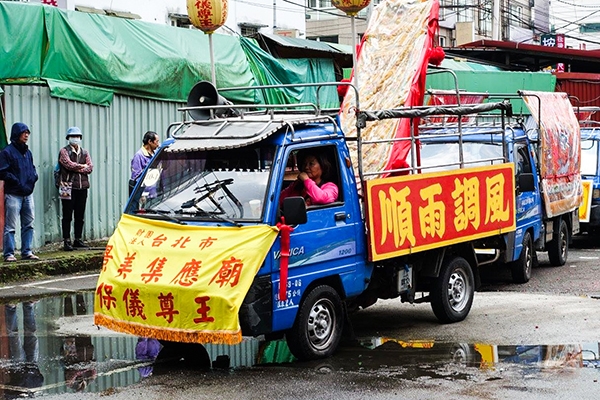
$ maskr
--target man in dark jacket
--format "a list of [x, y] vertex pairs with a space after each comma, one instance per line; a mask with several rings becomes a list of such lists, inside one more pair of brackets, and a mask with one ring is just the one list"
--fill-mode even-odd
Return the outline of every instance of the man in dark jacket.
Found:
[[36, 260], [40, 259], [31, 251], [34, 233], [34, 202], [32, 194], [38, 177], [33, 161], [32, 154], [27, 145], [30, 134], [30, 130], [26, 124], [18, 122], [12, 126], [10, 144], [0, 152], [0, 180], [4, 180], [5, 222], [3, 237], [3, 251], [4, 261], [9, 262], [16, 261], [15, 252], [15, 233], [18, 219], [20, 216], [21, 234], [21, 253], [22, 259]]

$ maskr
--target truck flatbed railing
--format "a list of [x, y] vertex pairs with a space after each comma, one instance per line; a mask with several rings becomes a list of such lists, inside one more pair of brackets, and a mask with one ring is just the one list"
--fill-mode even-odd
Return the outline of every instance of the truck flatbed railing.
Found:
[[[512, 115], [512, 104], [507, 100], [499, 102], [463, 105], [462, 106], [454, 105], [428, 106], [371, 111], [361, 110], [357, 112], [358, 156], [359, 175], [362, 181], [367, 176], [379, 176], [396, 173], [405, 173], [409, 171], [420, 172], [424, 169], [440, 167], [458, 167], [462, 168], [466, 165], [477, 163], [492, 163], [506, 159], [506, 154], [500, 159], [480, 159], [476, 161], [466, 162], [462, 157], [462, 150], [460, 152], [460, 160], [455, 163], [450, 163], [434, 167], [424, 167], [418, 164], [418, 159], [415, 155], [418, 150], [417, 142], [420, 137], [418, 125], [414, 123], [414, 119], [421, 119], [428, 116], [453, 115], [459, 116], [477, 114], [497, 110], [501, 110], [501, 117], [504, 121], [505, 115]], [[392, 144], [401, 141], [409, 141], [411, 147], [412, 167], [379, 171], [373, 171], [365, 172], [362, 165], [364, 146], [388, 143]], [[365, 128], [368, 121], [377, 121], [387, 119], [397, 119], [406, 118], [410, 119], [410, 135], [403, 137], [384, 139], [364, 140], [361, 136], [360, 130]], [[457, 137], [459, 146], [462, 149], [463, 142], [463, 130], [460, 118], [456, 129], [449, 132], [440, 132], [438, 137], [449, 136]], [[492, 134], [505, 134], [505, 124], [498, 128], [493, 128]]]
[[422, 118], [434, 115], [455, 115], [460, 116], [492, 111], [493, 110], [502, 110], [508, 113], [508, 115], [512, 115], [512, 106], [509, 101], [505, 101], [500, 102], [477, 104], [464, 105], [460, 106], [456, 105], [442, 106], [427, 106], [371, 111], [362, 110], [358, 112], [357, 119], [357, 127], [361, 129], [365, 127], [367, 121], [374, 121], [395, 118]]

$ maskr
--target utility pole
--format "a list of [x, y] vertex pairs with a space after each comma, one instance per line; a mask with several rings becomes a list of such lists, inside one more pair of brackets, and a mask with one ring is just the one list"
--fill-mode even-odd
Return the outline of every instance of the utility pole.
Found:
[[500, 17], [500, 1], [502, 0], [493, 0], [492, 21], [492, 40], [500, 40], [501, 24], [502, 19]]

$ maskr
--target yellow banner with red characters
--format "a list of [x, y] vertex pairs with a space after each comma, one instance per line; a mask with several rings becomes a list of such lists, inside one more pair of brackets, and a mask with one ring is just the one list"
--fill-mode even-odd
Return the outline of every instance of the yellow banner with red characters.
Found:
[[96, 288], [94, 306], [95, 324], [117, 331], [158, 339], [183, 342], [236, 344], [242, 339], [238, 316], [239, 309], [257, 273], [278, 233], [276, 228], [267, 225], [236, 227], [217, 227], [182, 225], [123, 215], [105, 250], [102, 270]]

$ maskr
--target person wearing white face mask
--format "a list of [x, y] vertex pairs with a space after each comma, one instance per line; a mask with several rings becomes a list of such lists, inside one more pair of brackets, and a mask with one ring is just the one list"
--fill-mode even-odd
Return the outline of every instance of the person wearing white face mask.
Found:
[[[60, 176], [59, 196], [61, 200], [62, 208], [62, 232], [64, 243], [64, 251], [71, 251], [75, 248], [84, 249], [89, 247], [83, 242], [83, 233], [84, 217], [89, 186], [89, 175], [93, 170], [93, 164], [89, 153], [81, 147], [81, 142], [83, 135], [81, 131], [78, 127], [71, 127], [67, 130], [66, 137], [69, 144], [61, 149], [59, 154]], [[71, 223], [74, 219], [74, 241], [71, 243]]]

